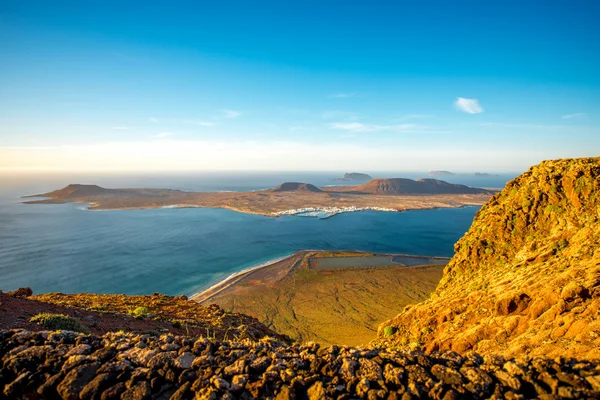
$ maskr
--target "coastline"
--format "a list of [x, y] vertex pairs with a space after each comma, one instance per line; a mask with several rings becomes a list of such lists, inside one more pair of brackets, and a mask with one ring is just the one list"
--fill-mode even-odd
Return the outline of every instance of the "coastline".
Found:
[[197, 292], [190, 296], [189, 295], [189, 299], [195, 301], [204, 293], [216, 289], [220, 286], [227, 284], [231, 280], [245, 276], [257, 270], [271, 266], [277, 263], [286, 260], [300, 252], [295, 252], [278, 258], [272, 259], [254, 266], [249, 267], [238, 272], [233, 273], [228, 276], [222, 280], [211, 286], [206, 289]]
[[[105, 207], [96, 202], [72, 200], [74, 201], [62, 201], [32, 202], [28, 201], [19, 203], [27, 205], [42, 205], [46, 204], [50, 205], [67, 204], [80, 204], [87, 205], [85, 211], [127, 211], [144, 210], [167, 209], [188, 209], [195, 208], [202, 209], [206, 208], [211, 209], [224, 209], [251, 215], [257, 215], [274, 218], [289, 217], [300, 217], [324, 219], [328, 219], [337, 215], [370, 211], [377, 212], [399, 213], [409, 211], [448, 209], [457, 209], [471, 207], [481, 207], [481, 204], [474, 203], [452, 204], [429, 206], [406, 206], [401, 209], [372, 206], [362, 207], [351, 206], [339, 207], [309, 207], [267, 212], [255, 211], [226, 205], [220, 206], [208, 206], [193, 204], [156, 205], [125, 207]], [[322, 213], [326, 215], [320, 217], [315, 213]], [[338, 209], [333, 211], [330, 209]]]
[[[288, 255], [273, 259], [231, 274], [222, 280], [212, 285], [208, 288], [195, 293], [189, 297], [190, 300], [202, 303], [207, 301], [217, 296], [226, 290], [233, 287], [242, 280], [259, 271], [272, 267], [276, 267], [277, 264], [283, 263], [289, 265], [291, 262], [298, 261], [293, 259], [302, 258], [308, 254], [313, 253], [317, 254], [322, 253], [331, 253], [333, 257], [350, 257], [349, 253], [357, 256], [374, 257], [382, 256], [394, 258], [395, 257], [400, 257], [416, 259], [430, 259], [450, 261], [450, 257], [435, 256], [415, 255], [395, 253], [371, 253], [358, 250], [332, 251], [322, 250], [307, 249], [295, 252]], [[391, 266], [382, 266], [380, 267], [363, 267], [366, 268], [386, 268]], [[362, 267], [348, 267], [352, 269], [358, 269]], [[403, 267], [400, 263], [397, 267]]]

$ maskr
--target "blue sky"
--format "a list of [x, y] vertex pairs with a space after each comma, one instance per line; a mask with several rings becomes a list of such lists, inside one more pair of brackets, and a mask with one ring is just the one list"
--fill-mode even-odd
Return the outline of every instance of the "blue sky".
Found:
[[254, 2], [20, 1], [6, 0], [0, 4], [0, 171], [47, 170], [202, 170], [222, 169], [295, 170], [393, 170], [520, 171], [543, 159], [600, 155], [600, 3], [593, 1], [350, 1]]

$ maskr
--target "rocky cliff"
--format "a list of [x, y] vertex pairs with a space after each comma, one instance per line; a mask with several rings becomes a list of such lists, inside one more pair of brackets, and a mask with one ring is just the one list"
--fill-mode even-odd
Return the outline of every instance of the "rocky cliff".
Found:
[[455, 246], [455, 255], [444, 271], [443, 278], [430, 299], [420, 304], [409, 306], [395, 318], [381, 325], [376, 344], [406, 347], [424, 347], [428, 352], [439, 349], [463, 352], [471, 349], [481, 353], [498, 353], [508, 356], [524, 354], [551, 356], [571, 356], [599, 359], [600, 352], [600, 158], [570, 159], [543, 162], [507, 184], [506, 188], [495, 196], [478, 212], [470, 229]]

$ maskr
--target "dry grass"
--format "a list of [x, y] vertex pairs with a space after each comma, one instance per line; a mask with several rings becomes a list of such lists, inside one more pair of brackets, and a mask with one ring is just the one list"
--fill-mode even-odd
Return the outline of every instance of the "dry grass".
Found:
[[364, 345], [373, 339], [379, 323], [395, 315], [395, 311], [407, 305], [425, 299], [435, 287], [441, 276], [443, 266], [354, 268], [321, 269], [309, 266], [307, 261], [310, 257], [366, 255], [362, 253], [336, 253], [328, 252], [324, 255], [319, 253], [302, 253], [302, 260], [293, 260], [293, 268], [277, 282], [261, 280], [254, 276], [247, 277], [216, 296], [209, 299], [205, 303], [215, 303], [223, 308], [255, 317], [276, 331], [290, 336], [300, 341], [314, 341], [325, 344]]

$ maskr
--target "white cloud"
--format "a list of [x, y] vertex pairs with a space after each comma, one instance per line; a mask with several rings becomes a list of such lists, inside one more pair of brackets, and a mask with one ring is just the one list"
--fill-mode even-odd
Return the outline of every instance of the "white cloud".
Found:
[[341, 122], [328, 124], [330, 128], [338, 130], [342, 130], [354, 132], [380, 132], [384, 131], [408, 133], [415, 132], [415, 128], [418, 126], [414, 124], [383, 125], [365, 124], [356, 122], [342, 123]]
[[131, 129], [129, 127], [121, 126], [115, 126], [117, 127], [113, 127], [112, 129], [117, 130], [127, 130]]
[[223, 110], [218, 110], [222, 113], [221, 117], [223, 118], [230, 119], [234, 119], [240, 117], [242, 113], [240, 111], [227, 109], [221, 109]]
[[476, 114], [484, 112], [483, 108], [482, 108], [477, 99], [471, 99], [458, 97], [454, 104], [455, 104], [455, 107], [461, 111], [471, 114]]
[[341, 99], [346, 98], [358, 97], [359, 96], [358, 93], [351, 93], [341, 92], [343, 93], [338, 93], [329, 95], [328, 97], [331, 98], [337, 98]]
[[587, 117], [587, 114], [585, 113], [573, 113], [575, 114], [570, 114], [564, 115], [560, 118], [564, 119], [579, 119]]
[[217, 125], [213, 122], [198, 120], [187, 120], [186, 123], [193, 124], [206, 127], [214, 126]]
[[162, 139], [173, 136], [175, 134], [171, 132], [161, 132], [151, 136], [154, 138]]
[[153, 123], [157, 123], [160, 121], [156, 118], [152, 117], [148, 119], [150, 120], [149, 121]]

